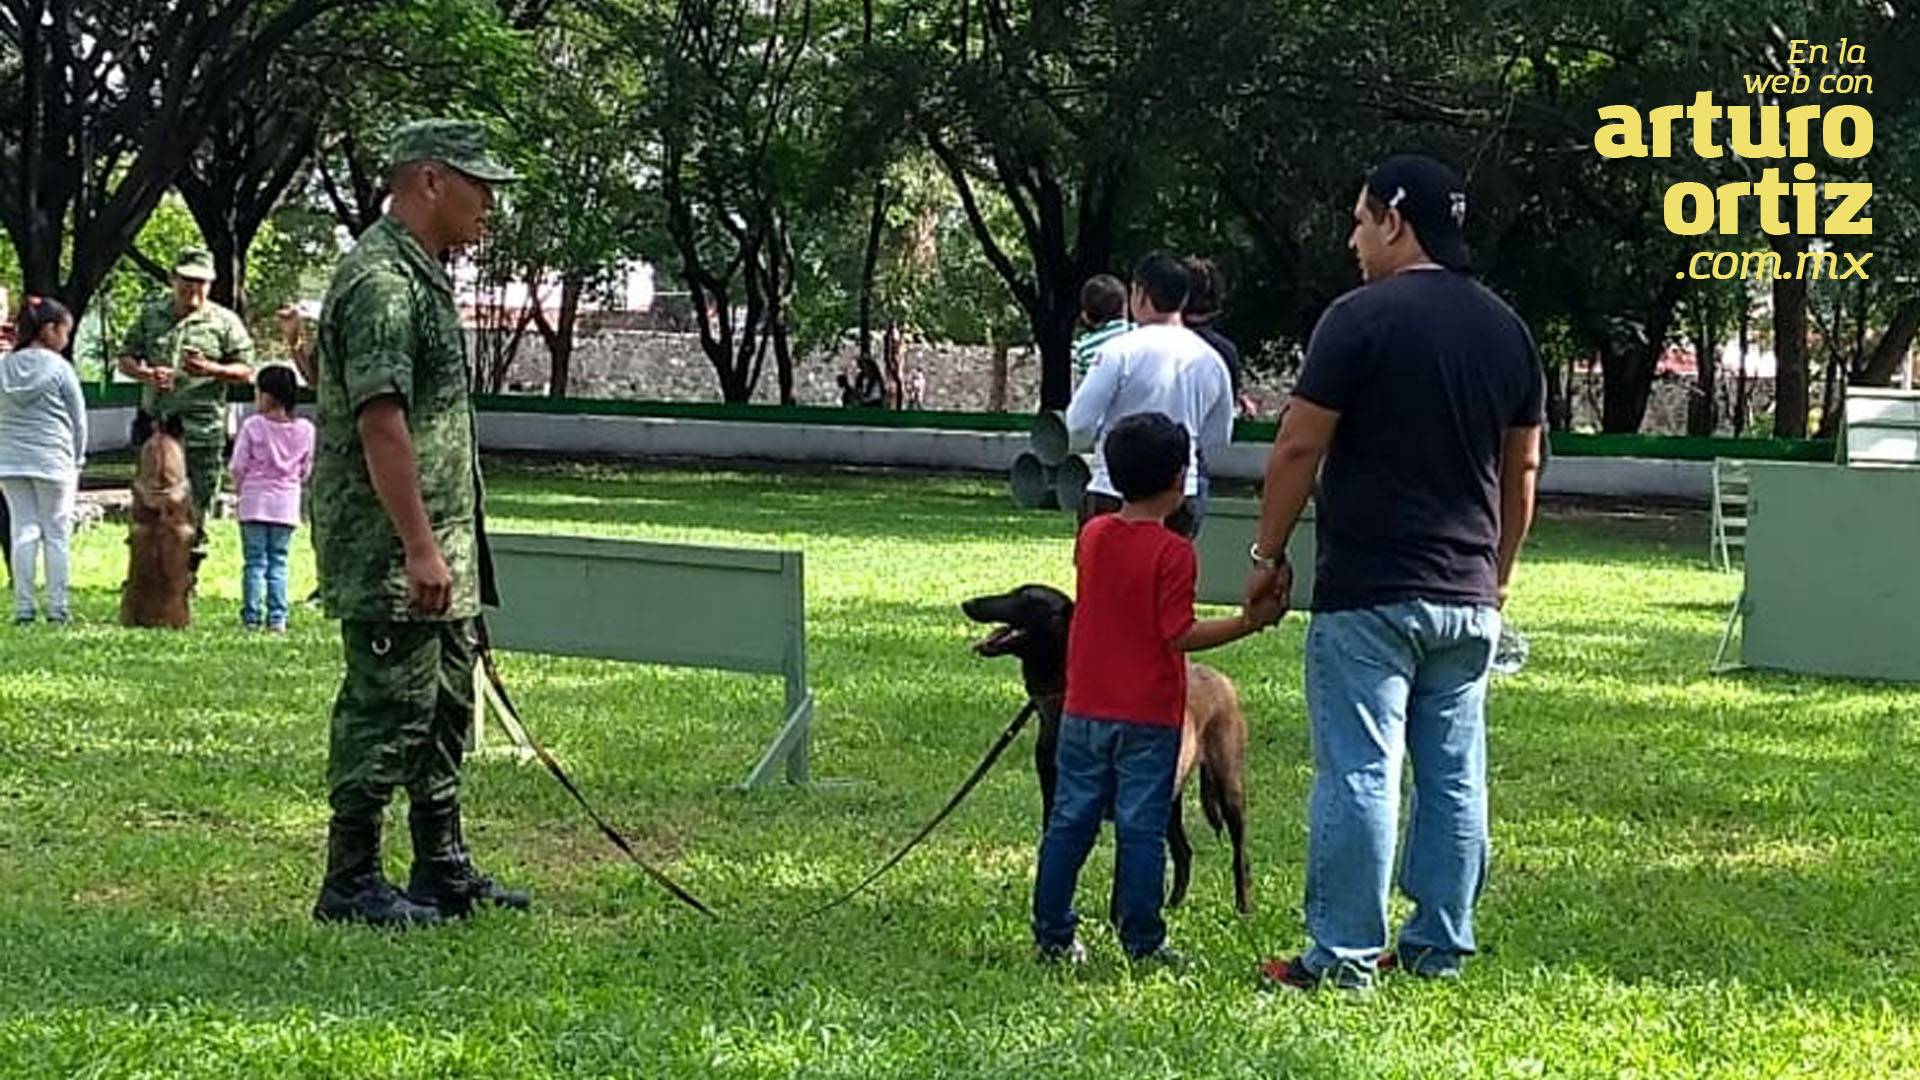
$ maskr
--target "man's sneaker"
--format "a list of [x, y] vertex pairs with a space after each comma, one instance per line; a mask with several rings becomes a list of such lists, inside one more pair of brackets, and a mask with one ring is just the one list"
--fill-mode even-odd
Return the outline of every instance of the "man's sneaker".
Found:
[[1340, 961], [1328, 969], [1318, 972], [1313, 971], [1306, 966], [1302, 957], [1270, 959], [1261, 964], [1260, 973], [1263, 984], [1272, 987], [1286, 987], [1307, 991], [1315, 990], [1324, 985], [1346, 992], [1363, 993], [1372, 990], [1375, 973], [1355, 961]]
[[1035, 956], [1038, 963], [1045, 965], [1054, 965], [1063, 964], [1077, 966], [1085, 964], [1089, 956], [1084, 944], [1076, 937], [1066, 946], [1037, 946]]
[[1184, 972], [1191, 965], [1186, 956], [1176, 949], [1166, 944], [1162, 944], [1150, 952], [1128, 958], [1137, 967], [1157, 967], [1176, 973]]

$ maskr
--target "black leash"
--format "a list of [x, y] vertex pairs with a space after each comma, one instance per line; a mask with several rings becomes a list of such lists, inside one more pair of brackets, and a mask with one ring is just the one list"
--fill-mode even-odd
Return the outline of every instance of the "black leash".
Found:
[[636, 852], [629, 842], [598, 813], [550, 752], [534, 739], [527, 730], [498, 673], [483, 621], [476, 621], [479, 639], [478, 655], [487, 679], [504, 708], [501, 717], [515, 739], [529, 747], [611, 843], [623, 853], [648, 876], [683, 903], [712, 920], [719, 916], [704, 903]]
[[805, 914], [802, 918], [814, 918], [845, 903], [863, 891], [898, 864], [955, 810], [991, 768], [1039, 708], [1034, 698], [1029, 698], [1003, 731], [973, 771], [953, 794], [942, 809], [892, 856], [849, 891], [830, 902]]

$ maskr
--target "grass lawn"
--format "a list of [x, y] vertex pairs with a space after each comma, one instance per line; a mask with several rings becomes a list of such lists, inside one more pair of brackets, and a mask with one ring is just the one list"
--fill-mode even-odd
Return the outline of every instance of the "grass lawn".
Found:
[[[633, 472], [584, 467], [495, 471], [490, 509], [503, 528], [805, 549], [818, 720], [814, 773], [861, 782], [809, 791], [731, 791], [778, 724], [779, 680], [507, 655], [502, 668], [529, 721], [618, 824], [727, 916], [716, 926], [680, 908], [611, 850], [538, 766], [484, 756], [466, 770], [469, 837], [487, 869], [535, 891], [539, 912], [400, 937], [309, 922], [323, 849], [326, 718], [339, 670], [334, 628], [304, 609], [286, 641], [238, 631], [238, 530], [222, 522], [193, 631], [140, 634], [111, 625], [125, 552], [117, 526], [93, 529], [77, 542], [80, 627], [0, 628], [0, 1077], [1540, 1077], [1920, 1076], [1920, 692], [1864, 685], [1704, 673], [1737, 581], [1703, 570], [1703, 521], [1552, 515], [1540, 525], [1509, 613], [1533, 639], [1528, 670], [1496, 684], [1491, 707], [1495, 864], [1480, 911], [1484, 952], [1458, 987], [1390, 978], [1370, 1000], [1257, 990], [1255, 957], [1299, 948], [1308, 750], [1300, 697], [1301, 621], [1211, 654], [1248, 702], [1255, 916], [1232, 914], [1226, 845], [1202, 835], [1189, 905], [1170, 914], [1173, 941], [1198, 962], [1187, 975], [1130, 973], [1104, 923], [1086, 928], [1095, 960], [1080, 973], [1036, 970], [1025, 929], [1038, 810], [1025, 740], [931, 842], [863, 898], [810, 924], [798, 916], [852, 883], [936, 808], [1021, 701], [1013, 662], [974, 659], [958, 600], [1032, 579], [1070, 586], [1067, 519], [1012, 511], [996, 485], [972, 480]], [[1088, 908], [1102, 908], [1111, 847], [1103, 840], [1082, 887]], [[389, 871], [405, 874], [404, 814], [389, 846]], [[311, 560], [298, 540], [294, 593], [311, 587]]]

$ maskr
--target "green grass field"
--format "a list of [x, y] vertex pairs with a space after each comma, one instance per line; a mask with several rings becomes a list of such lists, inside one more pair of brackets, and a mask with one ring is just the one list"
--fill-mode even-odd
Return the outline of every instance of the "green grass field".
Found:
[[[1025, 739], [944, 830], [868, 895], [812, 923], [799, 915], [853, 882], [935, 810], [1022, 700], [1013, 662], [975, 659], [959, 600], [1031, 579], [1070, 586], [1068, 521], [1009, 509], [996, 485], [974, 480], [640, 472], [583, 468], [499, 471], [490, 486], [499, 527], [805, 549], [818, 720], [814, 771], [855, 785], [743, 795], [732, 789], [778, 724], [779, 680], [509, 655], [502, 668], [529, 721], [619, 825], [727, 916], [711, 925], [677, 906], [614, 853], [538, 766], [488, 755], [466, 770], [469, 836], [487, 869], [536, 891], [537, 912], [398, 937], [308, 921], [323, 854], [326, 716], [339, 672], [334, 628], [304, 608], [284, 641], [239, 632], [237, 530], [224, 521], [191, 632], [135, 633], [111, 625], [125, 552], [118, 527], [94, 528], [77, 543], [80, 627], [0, 628], [0, 1077], [26, 1077], [1710, 1077], [1920, 1076], [1920, 692], [1855, 684], [1705, 673], [1737, 580], [1705, 571], [1702, 520], [1548, 515], [1530, 549], [1509, 615], [1532, 636], [1531, 666], [1494, 688], [1491, 710], [1495, 866], [1479, 915], [1485, 951], [1458, 987], [1391, 978], [1368, 1000], [1257, 989], [1256, 956], [1298, 949], [1309, 759], [1300, 696], [1301, 621], [1208, 656], [1237, 679], [1251, 716], [1250, 797], [1257, 914], [1232, 914], [1226, 845], [1201, 836], [1190, 903], [1171, 914], [1173, 940], [1197, 962], [1186, 975], [1131, 973], [1104, 923], [1086, 928], [1095, 960], [1079, 973], [1036, 969], [1025, 920], [1038, 812]], [[1090, 909], [1102, 908], [1111, 847], [1102, 843], [1082, 888]], [[296, 596], [312, 585], [311, 559], [297, 542]], [[405, 874], [404, 823], [388, 866]]]

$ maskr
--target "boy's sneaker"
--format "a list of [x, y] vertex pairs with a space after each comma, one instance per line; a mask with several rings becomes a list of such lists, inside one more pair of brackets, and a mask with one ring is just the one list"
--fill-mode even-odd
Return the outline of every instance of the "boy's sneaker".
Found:
[[1341, 961], [1325, 971], [1314, 972], [1305, 965], [1303, 958], [1298, 956], [1287, 959], [1270, 959], [1261, 964], [1260, 973], [1263, 984], [1270, 987], [1286, 987], [1307, 991], [1315, 990], [1324, 985], [1349, 993], [1364, 993], [1373, 989], [1374, 973], [1355, 961]]
[[1440, 950], [1424, 948], [1416, 948], [1405, 950], [1394, 950], [1382, 955], [1377, 964], [1377, 972], [1384, 973], [1394, 970], [1404, 970], [1421, 979], [1444, 981], [1458, 981], [1462, 975], [1462, 963], [1457, 955]]
[[1176, 973], [1184, 972], [1191, 965], [1186, 956], [1176, 949], [1166, 944], [1162, 944], [1150, 952], [1128, 958], [1137, 967], [1157, 967]]
[[266, 629], [269, 634], [280, 636], [284, 636], [289, 632], [286, 623], [274, 623], [268, 625]]
[[1035, 956], [1037, 962], [1044, 965], [1054, 965], [1065, 964], [1075, 966], [1086, 964], [1088, 953], [1083, 943], [1077, 937], [1065, 946], [1037, 946]]

